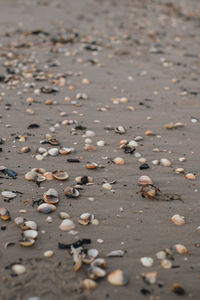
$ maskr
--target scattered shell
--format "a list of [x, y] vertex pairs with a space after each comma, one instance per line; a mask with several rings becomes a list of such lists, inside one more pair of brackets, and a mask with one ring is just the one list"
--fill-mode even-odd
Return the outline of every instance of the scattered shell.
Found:
[[185, 176], [186, 179], [191, 180], [195, 180], [196, 178], [196, 176], [192, 173], [187, 173]]
[[177, 245], [174, 245], [174, 247], [177, 253], [182, 254], [188, 253], [188, 252], [187, 248], [183, 245], [179, 244], [175, 244]]
[[140, 258], [140, 260], [143, 266], [147, 267], [151, 267], [152, 266], [154, 262], [153, 258], [149, 257], [144, 257]]
[[94, 137], [96, 135], [94, 131], [88, 130], [87, 129], [86, 133], [85, 133], [87, 137]]
[[65, 155], [70, 154], [70, 153], [75, 151], [75, 149], [73, 148], [68, 148], [64, 147], [60, 149], [59, 152], [60, 154]]
[[59, 200], [58, 193], [55, 189], [51, 188], [47, 191], [47, 192], [43, 194], [43, 198], [46, 203], [50, 204], [54, 204], [58, 203]]
[[23, 227], [24, 226], [25, 218], [21, 217], [16, 217], [14, 220], [15, 224], [19, 227]]
[[119, 126], [115, 128], [115, 132], [119, 134], [125, 134], [126, 133], [126, 129], [122, 126]]
[[107, 190], [111, 190], [112, 189], [112, 185], [108, 183], [104, 183], [102, 186], [103, 188]]
[[86, 279], [82, 281], [82, 287], [89, 290], [97, 288], [96, 287], [96, 282], [94, 280], [90, 279]]
[[110, 252], [105, 256], [112, 257], [123, 257], [125, 253], [125, 251], [121, 250], [114, 250]]
[[119, 270], [116, 270], [110, 273], [107, 277], [108, 282], [112, 284], [112, 285], [121, 286], [127, 285], [129, 281], [128, 277], [126, 275], [125, 276], [123, 271], [118, 269]]
[[163, 166], [167, 167], [171, 166], [171, 162], [167, 159], [163, 158], [160, 160], [160, 162]]
[[35, 240], [33, 239], [29, 239], [24, 237], [23, 239], [19, 241], [19, 244], [22, 246], [27, 247], [32, 246], [35, 242]]
[[182, 162], [186, 161], [186, 157], [181, 157], [178, 159], [181, 163]]
[[79, 224], [84, 225], [84, 226], [90, 224], [94, 219], [94, 215], [90, 213], [84, 213], [80, 215]]
[[46, 179], [47, 180], [49, 181], [54, 179], [53, 178], [52, 172], [46, 172], [45, 171], [44, 176]]
[[103, 268], [105, 268], [106, 264], [106, 262], [104, 258], [98, 258], [94, 260], [91, 262], [92, 267], [93, 266], [97, 266]]
[[117, 157], [113, 159], [113, 162], [118, 165], [124, 165], [125, 163], [124, 159], [120, 157]]
[[157, 272], [150, 272], [146, 273], [142, 273], [141, 276], [144, 280], [146, 282], [144, 283], [151, 284], [155, 284], [157, 279]]
[[94, 162], [90, 162], [92, 163], [87, 163], [86, 168], [89, 169], [96, 169], [98, 166], [99, 165]]
[[78, 176], [80, 177], [76, 177], [75, 180], [76, 182], [82, 185], [84, 184], [91, 183], [93, 182], [93, 178], [89, 176]]
[[97, 249], [89, 249], [87, 253], [88, 253], [88, 256], [92, 258], [96, 258], [98, 256], [99, 252]]
[[44, 203], [42, 203], [42, 204], [38, 206], [37, 210], [41, 213], [47, 214], [56, 210], [56, 206], [52, 204]]
[[52, 174], [53, 178], [54, 178], [61, 181], [67, 180], [69, 177], [68, 173], [64, 171], [54, 171]]
[[75, 225], [73, 221], [69, 219], [64, 219], [60, 225], [59, 228], [63, 231], [70, 231], [74, 229], [75, 227]]
[[106, 146], [105, 145], [105, 143], [102, 139], [101, 141], [97, 141], [96, 145], [100, 147]]
[[156, 257], [161, 260], [162, 260], [166, 258], [166, 252], [164, 251], [160, 251], [156, 253]]
[[11, 267], [12, 269], [17, 275], [21, 275], [25, 273], [26, 271], [26, 267], [24, 265], [20, 264], [15, 264]]
[[146, 185], [152, 185], [153, 183], [152, 179], [148, 176], [144, 175], [142, 175], [138, 180], [138, 185], [143, 185], [141, 186]]
[[4, 198], [12, 199], [16, 197], [18, 195], [16, 193], [8, 191], [4, 191], [3, 190], [2, 195]]
[[92, 266], [92, 265], [88, 268], [88, 272], [90, 279], [94, 279], [95, 280], [99, 278], [102, 278], [106, 276], [106, 271], [99, 267], [95, 266]]
[[24, 224], [24, 226], [22, 226], [26, 229], [28, 229], [37, 230], [37, 226], [36, 222], [32, 221], [25, 221]]
[[159, 165], [160, 161], [158, 160], [153, 160], [152, 163], [154, 165]]
[[181, 215], [177, 214], [173, 216], [172, 215], [171, 221], [172, 219], [173, 223], [180, 226], [185, 224], [185, 217], [183, 216], [179, 216]]
[[176, 174], [184, 173], [184, 169], [182, 168], [176, 168], [175, 171]]
[[78, 190], [75, 188], [69, 186], [65, 188], [64, 193], [68, 198], [78, 198], [80, 194]]
[[22, 147], [20, 151], [23, 153], [27, 153], [31, 151], [30, 147], [26, 146], [24, 147]]
[[138, 143], [134, 140], [131, 140], [128, 144], [129, 147], [136, 147], [134, 148], [138, 147]]
[[161, 260], [161, 266], [165, 269], [170, 269], [172, 266], [172, 262], [170, 260], [164, 259], [165, 260]]
[[48, 154], [52, 156], [56, 156], [60, 153], [59, 152], [58, 148], [52, 148], [48, 150]]
[[54, 251], [50, 250], [45, 251], [43, 254], [45, 257], [52, 257], [54, 255]]
[[61, 212], [58, 214], [61, 219], [70, 219], [70, 215], [68, 213], [64, 212]]
[[36, 239], [38, 235], [38, 232], [35, 230], [30, 230], [32, 229], [28, 230], [27, 230], [23, 232], [23, 236], [28, 239]]
[[5, 208], [0, 207], [0, 218], [3, 220], [9, 220], [10, 219], [10, 215], [9, 211]]

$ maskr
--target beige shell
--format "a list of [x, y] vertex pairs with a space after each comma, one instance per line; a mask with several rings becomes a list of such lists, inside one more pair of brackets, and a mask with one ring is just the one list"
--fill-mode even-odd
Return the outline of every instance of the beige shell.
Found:
[[125, 164], [125, 160], [124, 159], [120, 157], [117, 157], [113, 159], [113, 162], [118, 165], [124, 165]]
[[19, 241], [19, 244], [22, 246], [27, 247], [32, 246], [35, 242], [35, 240], [33, 239], [29, 239], [24, 237], [23, 239]]
[[91, 163], [87, 163], [86, 168], [89, 169], [96, 169], [98, 166], [98, 164], [93, 162]]
[[179, 226], [181, 226], [185, 224], [185, 217], [183, 216], [178, 215], [180, 214], [175, 214], [171, 219], [173, 223]]
[[166, 259], [162, 260], [161, 261], [161, 266], [165, 269], [170, 269], [172, 266], [172, 262], [170, 260]]
[[24, 265], [20, 264], [14, 264], [11, 268], [17, 275], [21, 275], [25, 273], [26, 271], [26, 267]]
[[51, 204], [55, 204], [59, 202], [59, 198], [58, 193], [54, 188], [50, 188], [48, 191], [43, 194], [43, 198], [46, 203]]
[[69, 219], [64, 219], [60, 225], [60, 227], [59, 225], [60, 230], [65, 231], [70, 231], [74, 229], [75, 227], [75, 225], [73, 221]]
[[175, 244], [177, 245], [174, 245], [174, 247], [177, 253], [182, 254], [188, 253], [188, 252], [187, 248], [183, 245], [179, 244]]
[[112, 284], [112, 285], [121, 286], [127, 285], [129, 281], [128, 277], [126, 275], [125, 276], [123, 271], [118, 269], [119, 270], [116, 270], [110, 273], [107, 277], [108, 282]]
[[195, 180], [196, 178], [196, 176], [192, 173], [187, 173], [185, 176], [186, 179], [191, 180]]
[[44, 203], [42, 203], [42, 204], [38, 206], [37, 210], [41, 213], [47, 214], [56, 210], [56, 206], [52, 204]]
[[90, 279], [94, 279], [95, 280], [99, 278], [102, 278], [106, 276], [106, 271], [99, 267], [90, 265], [89, 269], [88, 267], [88, 272]]
[[86, 279], [82, 281], [82, 287], [89, 290], [97, 288], [96, 287], [96, 282], [94, 280], [90, 279]]
[[61, 181], [67, 180], [69, 177], [68, 173], [64, 171], [54, 171], [52, 174], [53, 178], [54, 178]]
[[148, 176], [146, 175], [142, 175], [138, 180], [138, 185], [142, 185], [141, 186], [146, 185], [149, 184], [147, 185], [152, 185], [153, 183], [152, 179]]
[[25, 230], [23, 233], [23, 236], [28, 239], [36, 239], [38, 235], [38, 232], [36, 230], [28, 229], [29, 230]]
[[10, 219], [10, 215], [9, 211], [5, 208], [0, 207], [0, 217], [1, 219], [6, 221]]

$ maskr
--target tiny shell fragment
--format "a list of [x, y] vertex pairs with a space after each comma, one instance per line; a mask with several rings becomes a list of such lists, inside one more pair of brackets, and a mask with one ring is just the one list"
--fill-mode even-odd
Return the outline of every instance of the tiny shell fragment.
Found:
[[181, 215], [178, 214], [174, 215], [171, 219], [173, 223], [180, 226], [185, 224], [185, 220], [184, 216], [179, 216]]

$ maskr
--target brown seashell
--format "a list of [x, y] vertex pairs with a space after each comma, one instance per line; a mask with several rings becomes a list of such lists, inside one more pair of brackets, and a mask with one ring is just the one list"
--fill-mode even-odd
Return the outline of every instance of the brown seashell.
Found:
[[43, 176], [47, 179], [45, 180], [51, 181], [49, 180], [53, 180], [54, 177], [53, 176], [52, 172], [47, 172], [43, 174], [45, 175]]
[[177, 253], [182, 254], [188, 253], [188, 252], [187, 248], [183, 245], [179, 244], [175, 244], [177, 245], [174, 245], [174, 247]]
[[59, 202], [59, 198], [58, 193], [55, 189], [51, 188], [47, 191], [47, 192], [43, 194], [43, 198], [46, 203], [51, 204], [55, 204]]
[[119, 270], [116, 270], [110, 273], [107, 278], [108, 282], [112, 284], [112, 285], [121, 286], [127, 285], [129, 281], [128, 277], [125, 275], [124, 275], [123, 271], [122, 271], [118, 269]]
[[174, 222], [173, 223], [180, 226], [185, 224], [185, 217], [183, 216], [179, 216], [181, 215], [177, 214], [175, 215], [170, 219]]
[[196, 178], [196, 176], [192, 173], [187, 173], [185, 176], [186, 179], [191, 180], [195, 180]]
[[91, 163], [87, 163], [86, 168], [89, 169], [96, 169], [98, 166], [99, 165], [93, 162]]
[[125, 163], [124, 159], [120, 157], [117, 157], [113, 159], [113, 162], [118, 165], [124, 165]]
[[89, 290], [97, 288], [96, 287], [96, 282], [94, 280], [90, 279], [86, 279], [82, 281], [82, 287]]
[[144, 186], [145, 185], [153, 185], [153, 181], [152, 180], [149, 176], [143, 175], [138, 179], [138, 185]]
[[54, 171], [52, 174], [53, 178], [54, 178], [61, 181], [67, 180], [69, 177], [68, 173], [64, 171]]
[[20, 151], [23, 153], [27, 153], [31, 151], [30, 147], [26, 146], [24, 147], [22, 147]]
[[92, 145], [86, 144], [84, 148], [84, 150], [89, 151], [96, 151], [96, 147]]
[[10, 219], [10, 215], [9, 211], [5, 208], [0, 207], [0, 217], [1, 219], [6, 221]]
[[35, 240], [34, 239], [30, 239], [25, 237], [23, 237], [23, 239], [19, 241], [19, 244], [22, 246], [27, 247], [32, 246], [35, 242]]

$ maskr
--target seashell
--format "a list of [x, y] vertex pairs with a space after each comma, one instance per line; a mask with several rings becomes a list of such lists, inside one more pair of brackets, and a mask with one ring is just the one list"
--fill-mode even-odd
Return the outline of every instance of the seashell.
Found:
[[159, 165], [160, 161], [158, 160], [153, 160], [152, 163], [154, 165]]
[[182, 162], [186, 161], [186, 157], [181, 157], [178, 159], [181, 163]]
[[85, 133], [87, 137], [94, 137], [96, 135], [94, 131], [88, 130], [87, 129], [86, 133]]
[[44, 159], [44, 156], [39, 154], [35, 156], [36, 160], [40, 161]]
[[184, 288], [179, 284], [178, 283], [174, 283], [172, 287], [172, 292], [178, 295], [184, 295], [186, 293]]
[[149, 257], [144, 257], [140, 258], [140, 260], [143, 266], [147, 267], [151, 267], [152, 266], [154, 262], [153, 258]]
[[147, 284], [151, 284], [151, 285], [156, 283], [157, 277], [157, 272], [149, 272], [147, 273], [142, 273], [141, 276]]
[[171, 162], [167, 159], [163, 158], [160, 160], [160, 162], [163, 166], [167, 167], [171, 166]]
[[54, 171], [52, 174], [53, 178], [57, 179], [58, 180], [63, 181], [69, 178], [69, 176], [67, 172], [63, 171]]
[[175, 170], [176, 175], [177, 174], [184, 173], [184, 169], [182, 168], [178, 168], [176, 169]]
[[25, 227], [25, 231], [27, 229], [37, 230], [37, 226], [36, 222], [32, 221], [25, 221], [23, 225], [23, 231]]
[[165, 269], [170, 269], [172, 266], [172, 262], [170, 260], [164, 259], [165, 260], [161, 260], [161, 266]]
[[29, 229], [31, 230], [26, 230], [23, 232], [23, 236], [28, 239], [36, 239], [38, 235], [38, 232], [35, 230], [33, 230]]
[[142, 188], [140, 192], [142, 196], [146, 198], [153, 199], [155, 198], [158, 190], [157, 188], [151, 185], [145, 185], [143, 186], [142, 187]]
[[22, 147], [20, 151], [23, 153], [27, 153], [31, 151], [30, 147], [26, 146], [24, 147]]
[[48, 223], [52, 223], [53, 221], [52, 217], [48, 216], [46, 219], [46, 220]]
[[93, 178], [88, 176], [78, 176], [80, 177], [76, 177], [75, 180], [76, 182], [82, 185], [89, 183], [92, 183], [93, 182]]
[[52, 257], [54, 255], [54, 251], [50, 250], [48, 250], [43, 253], [44, 256], [50, 258], [48, 257]]
[[60, 225], [59, 228], [63, 231], [70, 231], [74, 229], [75, 227], [75, 225], [73, 221], [69, 219], [64, 219]]
[[108, 282], [112, 284], [112, 285], [121, 286], [127, 285], [129, 281], [128, 277], [126, 275], [125, 276], [123, 271], [118, 269], [119, 270], [116, 270], [110, 273], [107, 277]]
[[97, 288], [96, 287], [96, 282], [94, 280], [90, 279], [86, 279], [82, 281], [82, 287], [89, 290]]
[[106, 262], [104, 258], [98, 258], [94, 260], [91, 262], [92, 267], [93, 266], [97, 266], [103, 268], [105, 268], [106, 264]]
[[100, 147], [101, 147], [105, 146], [105, 142], [102, 140], [98, 141], [97, 141], [96, 145]]
[[35, 179], [37, 175], [38, 174], [34, 171], [29, 171], [31, 172], [27, 172], [25, 175], [25, 179], [29, 181], [31, 181], [35, 180]]
[[68, 213], [64, 212], [61, 212], [58, 214], [61, 219], [70, 219], [70, 215]]
[[156, 257], [161, 260], [162, 260], [166, 258], [166, 252], [164, 251], [160, 251], [156, 253]]
[[10, 214], [8, 210], [6, 208], [0, 207], [0, 218], [3, 220], [9, 220], [10, 218]]
[[84, 148], [84, 150], [89, 151], [96, 151], [96, 147], [95, 146], [86, 144]]
[[23, 227], [24, 226], [25, 218], [21, 217], [16, 217], [14, 220], [15, 224], [19, 227]]
[[138, 143], [134, 140], [131, 140], [128, 144], [128, 146], [133, 148], [134, 146], [135, 148], [138, 147]]
[[112, 257], [123, 257], [125, 253], [125, 251], [121, 250], [114, 250], [110, 252], [105, 256]]
[[92, 144], [92, 139], [88, 138], [85, 139], [85, 144]]
[[106, 271], [99, 267], [95, 266], [91, 266], [88, 268], [88, 272], [90, 279], [94, 279], [95, 280], [99, 278], [102, 278], [106, 276]]
[[78, 190], [75, 188], [69, 186], [65, 188], [64, 193], [68, 198], [78, 198], [80, 194]]
[[48, 154], [52, 156], [56, 156], [60, 153], [59, 152], [58, 148], [52, 148], [48, 150]]
[[87, 163], [86, 168], [89, 169], [96, 169], [98, 166], [99, 165], [93, 162], [91, 163]]
[[89, 249], [87, 252], [88, 256], [91, 258], [96, 258], [98, 256], [99, 252], [97, 249]]
[[23, 239], [19, 241], [19, 244], [22, 246], [27, 247], [32, 246], [35, 242], [35, 240], [34, 239], [30, 239], [23, 237]]
[[198, 226], [195, 231], [198, 232], [200, 232], [200, 226]]
[[37, 209], [40, 213], [42, 213], [47, 214], [56, 210], [56, 206], [52, 204], [43, 203], [39, 205]]
[[46, 172], [45, 171], [44, 176], [46, 179], [47, 180], [49, 181], [54, 179], [53, 178], [52, 172]]
[[36, 176], [35, 181], [39, 183], [40, 182], [42, 182], [46, 180], [46, 177], [40, 174], [36, 174], [38, 175]]
[[108, 183], [104, 183], [102, 186], [103, 188], [107, 190], [111, 190], [112, 189], [112, 185]]
[[137, 142], [139, 142], [143, 140], [143, 137], [139, 136], [137, 136], [137, 138], [136, 136], [134, 140]]
[[182, 254], [188, 253], [188, 252], [187, 248], [183, 245], [179, 244], [175, 244], [177, 245], [174, 245], [174, 247], [177, 253]]
[[121, 125], [115, 128], [115, 132], [119, 134], [125, 134], [126, 133], [126, 129], [122, 126]]
[[47, 152], [47, 149], [43, 148], [44, 147], [39, 147], [41, 148], [38, 148], [37, 152], [41, 154], [43, 154]]
[[179, 216], [181, 215], [177, 214], [175, 215], [170, 219], [174, 222], [173, 223], [180, 226], [185, 224], [185, 217], [183, 216]]
[[64, 147], [60, 149], [59, 152], [60, 154], [65, 155], [70, 154], [70, 153], [75, 151], [75, 149], [73, 148], [68, 148]]
[[8, 191], [4, 191], [3, 190], [2, 195], [4, 198], [12, 199], [16, 197], [18, 195], [16, 193]]
[[196, 178], [196, 176], [192, 173], [187, 173], [185, 176], [186, 179], [191, 180], [195, 180]]
[[43, 174], [47, 171], [43, 168], [33, 168], [31, 171], [35, 172], [39, 174]]
[[138, 179], [138, 185], [143, 185], [141, 186], [148, 185], [153, 185], [153, 181], [152, 180], [149, 176], [143, 175]]
[[95, 219], [92, 219], [91, 222], [91, 224], [95, 225], [99, 225], [99, 220]]
[[141, 159], [140, 157], [138, 161], [143, 164], [145, 164], [147, 161], [147, 159], [143, 157], [141, 157]]
[[17, 275], [21, 275], [25, 273], [26, 271], [26, 267], [24, 265], [20, 264], [14, 264], [11, 268]]
[[145, 133], [146, 136], [151, 136], [155, 134], [151, 131], [151, 130], [147, 130]]
[[82, 258], [78, 251], [75, 251], [73, 254], [73, 260], [75, 264], [74, 269], [75, 273], [76, 272], [82, 267]]
[[43, 194], [43, 198], [46, 203], [50, 204], [54, 204], [58, 203], [59, 199], [58, 193], [55, 189], [51, 188], [47, 191], [47, 192]]
[[117, 157], [113, 159], [113, 162], [118, 165], [124, 165], [125, 163], [124, 159], [120, 157]]

